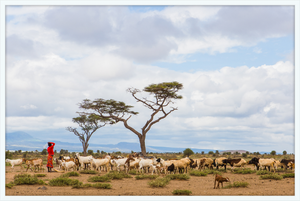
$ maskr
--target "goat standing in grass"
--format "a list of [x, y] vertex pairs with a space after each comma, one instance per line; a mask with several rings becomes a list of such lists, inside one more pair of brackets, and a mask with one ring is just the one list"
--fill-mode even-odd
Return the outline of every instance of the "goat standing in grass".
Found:
[[11, 160], [10, 159], [6, 159], [6, 162], [11, 164], [12, 168], [11, 166], [11, 169], [14, 169], [14, 166], [19, 165], [20, 165], [21, 169], [22, 172], [23, 170], [23, 166], [22, 165], [24, 161], [25, 163], [25, 159], [23, 158], [19, 159]]

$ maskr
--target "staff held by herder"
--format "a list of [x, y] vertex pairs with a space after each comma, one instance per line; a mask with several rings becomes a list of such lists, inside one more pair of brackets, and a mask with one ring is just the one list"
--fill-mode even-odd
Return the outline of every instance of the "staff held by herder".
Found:
[[53, 149], [55, 145], [55, 143], [53, 142], [48, 142], [48, 146], [47, 150], [48, 154], [47, 163], [48, 172], [52, 172], [53, 164], [53, 159], [54, 153]]

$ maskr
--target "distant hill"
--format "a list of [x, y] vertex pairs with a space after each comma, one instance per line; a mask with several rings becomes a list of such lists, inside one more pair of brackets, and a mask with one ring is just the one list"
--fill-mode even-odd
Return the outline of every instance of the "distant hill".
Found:
[[[36, 151], [34, 150], [42, 151], [44, 146], [46, 142], [42, 140], [33, 137], [27, 133], [19, 131], [20, 132], [6, 133], [6, 145], [5, 149], [8, 150]], [[98, 150], [108, 152], [115, 152], [119, 151], [123, 152], [130, 153], [131, 151], [140, 152], [140, 144], [138, 143], [121, 142], [117, 144], [96, 144], [90, 143], [89, 148], [87, 148], [95, 151]], [[59, 151], [62, 149], [67, 150], [70, 152], [82, 152], [82, 145], [80, 142], [76, 143], [72, 143], [59, 141], [55, 141], [56, 145], [55, 146], [55, 150]], [[174, 153], [183, 152], [185, 148], [190, 148], [190, 147], [183, 148], [165, 147], [150, 146], [146, 146], [147, 152], [159, 153], [163, 153], [167, 152]], [[212, 149], [201, 149], [191, 148], [196, 154], [196, 152], [201, 153], [203, 150], [206, 154], [210, 151], [216, 152]], [[240, 153], [245, 153], [245, 150], [217, 150], [221, 153], [226, 152], [230, 152], [234, 153], [237, 151]]]

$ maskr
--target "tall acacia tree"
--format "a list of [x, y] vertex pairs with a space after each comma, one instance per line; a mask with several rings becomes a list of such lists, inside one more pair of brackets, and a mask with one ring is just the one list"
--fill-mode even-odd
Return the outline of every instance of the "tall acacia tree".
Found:
[[80, 114], [93, 114], [98, 116], [102, 118], [110, 119], [114, 123], [123, 122], [124, 126], [138, 136], [140, 143], [141, 151], [143, 155], [146, 155], [146, 147], [145, 142], [146, 136], [152, 126], [168, 116], [171, 113], [177, 109], [176, 107], [172, 107], [171, 104], [174, 104], [173, 100], [182, 99], [182, 96], [176, 93], [183, 88], [183, 84], [176, 82], [165, 82], [157, 84], [152, 84], [144, 88], [143, 91], [149, 93], [154, 96], [152, 99], [146, 98], [138, 98], [136, 94], [141, 92], [140, 90], [135, 88], [130, 88], [126, 90], [133, 96], [136, 101], [142, 103], [146, 107], [153, 111], [150, 117], [140, 131], [136, 130], [128, 124], [128, 120], [130, 119], [132, 115], [136, 115], [139, 113], [134, 111], [130, 110], [133, 106], [127, 105], [123, 102], [116, 101], [111, 99], [110, 100], [98, 99], [92, 101], [88, 99], [83, 100], [83, 102], [79, 104], [79, 107], [86, 110], [86, 112], [77, 112]]
[[89, 145], [88, 143], [91, 137], [95, 131], [109, 123], [113, 124], [113, 122], [106, 118], [101, 117], [97, 115], [92, 114], [88, 115], [83, 115], [81, 114], [80, 116], [72, 119], [73, 122], [78, 124], [82, 132], [80, 132], [76, 129], [78, 128], [67, 127], [66, 129], [71, 132], [72, 132], [77, 136], [78, 136], [82, 144], [83, 148], [83, 153], [85, 157]]

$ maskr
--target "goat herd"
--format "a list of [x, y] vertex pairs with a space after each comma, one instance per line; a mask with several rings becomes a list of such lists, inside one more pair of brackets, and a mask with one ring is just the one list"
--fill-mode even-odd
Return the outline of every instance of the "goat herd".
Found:
[[[246, 164], [253, 164], [257, 170], [268, 167], [269, 171], [272, 169], [274, 172], [278, 167], [291, 168], [291, 169], [295, 168], [294, 159], [287, 160], [286, 158], [279, 161], [272, 158], [270, 159], [253, 158], [246, 162], [243, 158], [235, 159], [221, 157], [214, 159], [208, 158], [192, 159], [188, 157], [180, 159], [175, 159], [165, 160], [161, 158], [150, 157], [146, 157], [136, 153], [131, 154], [126, 157], [117, 156], [119, 157], [107, 155], [102, 158], [95, 158], [92, 156], [82, 156], [78, 153], [76, 153], [74, 158], [62, 156], [54, 159], [60, 170], [69, 171], [72, 167], [73, 171], [84, 169], [92, 169], [99, 171], [107, 171], [115, 169], [120, 171], [121, 166], [127, 172], [132, 169], [136, 169], [140, 172], [144, 171], [152, 174], [155, 173], [159, 174], [162, 173], [167, 174], [173, 172], [183, 173], [188, 171], [189, 168], [202, 170], [201, 169], [207, 167], [212, 170], [214, 165], [217, 169], [221, 166], [225, 168], [228, 164], [232, 167], [240, 167], [244, 168]], [[20, 165], [22, 171], [23, 169], [22, 165], [24, 162], [27, 166], [26, 172], [30, 168], [38, 171], [43, 170], [43, 161], [41, 158], [28, 160], [22, 158], [14, 160], [6, 159], [6, 162], [10, 162], [12, 170], [15, 165]]]

